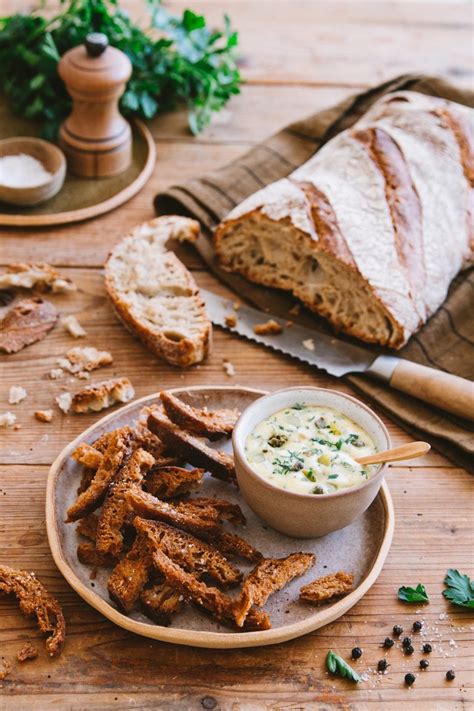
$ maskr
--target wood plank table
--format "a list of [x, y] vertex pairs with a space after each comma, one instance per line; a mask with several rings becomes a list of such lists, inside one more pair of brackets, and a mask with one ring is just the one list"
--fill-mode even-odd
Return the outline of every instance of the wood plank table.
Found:
[[[14, 408], [21, 430], [0, 430], [0, 562], [36, 571], [64, 607], [68, 630], [65, 652], [56, 660], [47, 659], [42, 643], [39, 659], [21, 665], [13, 660], [23, 641], [37, 638], [33, 623], [22, 617], [12, 600], [0, 599], [0, 658], [14, 661], [11, 675], [0, 684], [0, 709], [233, 709], [394, 709], [467, 709], [472, 697], [474, 617], [448, 605], [441, 594], [443, 577], [449, 566], [473, 574], [473, 534], [472, 478], [434, 451], [411, 466], [392, 466], [387, 477], [396, 509], [396, 529], [392, 548], [381, 576], [365, 597], [344, 617], [317, 632], [279, 646], [223, 652], [173, 646], [134, 636], [106, 621], [75, 594], [55, 568], [47, 544], [44, 515], [45, 482], [49, 466], [62, 447], [99, 416], [64, 416], [56, 409], [51, 425], [35, 421], [32, 411], [50, 407], [61, 386], [45, 376], [73, 342], [59, 326], [45, 340], [0, 361], [0, 410], [6, 410], [10, 385], [24, 385], [29, 397]], [[108, 373], [130, 377], [138, 397], [165, 387], [217, 383], [271, 388], [307, 384], [328, 386], [349, 392], [348, 386], [324, 374], [217, 330], [212, 354], [204, 364], [181, 373], [159, 362], [116, 321], [104, 291], [101, 267], [111, 246], [132, 226], [153, 216], [152, 197], [160, 188], [226, 163], [268, 134], [292, 120], [336, 102], [355, 90], [408, 70], [442, 74], [464, 86], [472, 85], [472, 6], [467, 2], [315, 2], [301, 0], [227, 1], [202, 0], [185, 3], [217, 23], [226, 9], [241, 33], [243, 69], [247, 82], [241, 93], [202, 136], [193, 139], [187, 131], [183, 112], [168, 115], [151, 123], [159, 157], [153, 177], [139, 195], [114, 212], [86, 223], [53, 229], [0, 231], [0, 264], [23, 260], [44, 260], [59, 266], [80, 286], [77, 295], [54, 298], [62, 314], [74, 313], [89, 333], [85, 342], [112, 351], [115, 360]], [[419, 673], [413, 689], [406, 689], [402, 679], [409, 669], [418, 672], [419, 652], [405, 659], [396, 648], [389, 654], [391, 665], [385, 675], [369, 674], [368, 681], [359, 685], [328, 677], [323, 660], [331, 647], [347, 659], [354, 645], [365, 650], [357, 668], [373, 670], [382, 654], [379, 644], [397, 622], [408, 631], [416, 617], [425, 621], [426, 637], [435, 643], [428, 671]], [[427, 586], [432, 601], [421, 612], [396, 600], [398, 586], [421, 582]], [[203, 267], [190, 248], [180, 252], [201, 286], [228, 293]], [[384, 417], [395, 444], [411, 441], [409, 435]], [[223, 358], [233, 361], [237, 374], [230, 379], [222, 369]], [[2, 15], [18, 7], [17, 1], [2, 1]], [[444, 679], [447, 669], [455, 668], [457, 678], [451, 683]], [[127, 4], [136, 12], [141, 4], [136, 0]]]

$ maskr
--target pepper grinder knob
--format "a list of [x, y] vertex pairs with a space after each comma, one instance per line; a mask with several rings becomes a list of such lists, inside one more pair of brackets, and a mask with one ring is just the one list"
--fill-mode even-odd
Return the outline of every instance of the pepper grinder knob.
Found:
[[104, 33], [96, 32], [91, 32], [86, 36], [85, 43], [87, 54], [91, 57], [97, 57], [101, 55], [106, 49], [108, 45], [108, 37]]

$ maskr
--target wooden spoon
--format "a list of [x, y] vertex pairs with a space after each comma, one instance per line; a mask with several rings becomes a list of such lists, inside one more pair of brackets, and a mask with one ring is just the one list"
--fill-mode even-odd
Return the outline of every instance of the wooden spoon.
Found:
[[411, 459], [422, 456], [430, 450], [430, 444], [422, 441], [418, 441], [403, 445], [363, 457], [355, 458], [358, 463], [363, 465], [383, 463]]

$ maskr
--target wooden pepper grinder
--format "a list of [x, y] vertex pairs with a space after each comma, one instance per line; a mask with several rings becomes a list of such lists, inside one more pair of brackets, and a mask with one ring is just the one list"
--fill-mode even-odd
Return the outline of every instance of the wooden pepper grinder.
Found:
[[116, 175], [126, 170], [131, 163], [131, 131], [129, 123], [123, 118], [118, 109], [118, 101], [132, 72], [132, 66], [127, 56], [118, 49], [108, 46], [108, 37], [101, 33], [90, 33], [86, 38], [85, 44], [76, 47], [65, 53], [59, 64], [58, 70], [73, 101], [73, 110], [60, 127], [59, 138], [61, 146], [66, 155], [69, 169], [77, 175], [88, 177], [104, 177]]

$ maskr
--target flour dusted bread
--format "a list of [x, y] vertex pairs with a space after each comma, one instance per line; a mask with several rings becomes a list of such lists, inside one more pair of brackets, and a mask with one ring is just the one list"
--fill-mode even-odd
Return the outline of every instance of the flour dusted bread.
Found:
[[105, 265], [105, 284], [117, 314], [134, 335], [138, 337], [158, 356], [173, 365], [184, 367], [202, 361], [207, 354], [210, 346], [212, 328], [197, 286], [192, 276], [173, 252], [167, 251], [165, 244], [171, 238], [194, 241], [199, 233], [199, 226], [196, 221], [176, 216], [164, 216], [152, 220], [139, 226], [113, 249]]
[[398, 92], [382, 98], [350, 129], [337, 135], [291, 175], [258, 191], [234, 209], [218, 227], [215, 234], [216, 250], [223, 268], [240, 273], [255, 282], [290, 291], [315, 312], [329, 319], [333, 326], [363, 340], [396, 348], [400, 348], [443, 302], [452, 279], [472, 259], [474, 163], [474, 110], [454, 103], [414, 92]]

